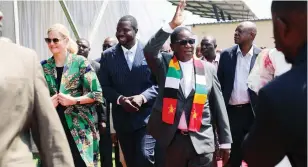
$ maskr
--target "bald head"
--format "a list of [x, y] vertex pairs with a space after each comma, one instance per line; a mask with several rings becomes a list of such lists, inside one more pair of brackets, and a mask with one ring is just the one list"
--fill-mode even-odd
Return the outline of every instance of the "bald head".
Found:
[[240, 47], [245, 45], [251, 47], [257, 33], [257, 31], [256, 24], [252, 22], [248, 21], [244, 21], [246, 22], [241, 22], [237, 27], [235, 31], [234, 38], [234, 43], [240, 45]]
[[257, 29], [256, 24], [250, 21], [244, 21], [246, 22], [242, 22], [237, 26], [241, 26], [245, 29], [246, 29], [252, 33], [254, 33], [256, 36], [257, 32]]
[[103, 50], [104, 51], [109, 48], [117, 44], [117, 40], [116, 39], [111, 37], [107, 37], [104, 41], [102, 48]]

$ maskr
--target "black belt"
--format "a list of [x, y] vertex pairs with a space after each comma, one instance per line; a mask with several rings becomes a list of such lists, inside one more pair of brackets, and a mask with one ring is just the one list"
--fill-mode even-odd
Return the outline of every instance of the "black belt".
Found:
[[178, 129], [177, 130], [176, 132], [180, 134], [185, 136], [188, 135], [189, 135], [189, 131], [186, 131]]
[[245, 104], [233, 105], [228, 105], [229, 108], [240, 108], [247, 107], [251, 107], [251, 104], [249, 103]]

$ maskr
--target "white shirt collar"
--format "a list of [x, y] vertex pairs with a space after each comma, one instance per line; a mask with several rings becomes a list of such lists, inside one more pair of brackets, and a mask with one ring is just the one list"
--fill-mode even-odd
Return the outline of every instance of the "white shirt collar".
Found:
[[135, 55], [137, 48], [138, 44], [138, 40], [136, 40], [136, 42], [134, 46], [130, 49], [128, 49], [124, 47], [121, 45], [121, 47], [123, 51], [123, 52], [125, 55], [127, 51], [130, 51]]
[[193, 58], [189, 59], [191, 60], [185, 62], [179, 61], [181, 64], [192, 64], [193, 62]]
[[[252, 46], [247, 54], [249, 54], [249, 56], [252, 56], [253, 54], [253, 50], [254, 46]], [[242, 54], [242, 52], [240, 48], [238, 44], [237, 53], [239, 53], [239, 52], [243, 55], [241, 56], [245, 56]]]

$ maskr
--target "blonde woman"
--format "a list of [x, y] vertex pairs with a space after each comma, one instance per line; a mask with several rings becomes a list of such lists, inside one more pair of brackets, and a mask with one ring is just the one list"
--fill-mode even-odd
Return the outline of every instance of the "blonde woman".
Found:
[[45, 78], [49, 88], [51, 99], [57, 110], [66, 134], [71, 150], [74, 159], [75, 167], [92, 167], [97, 166], [98, 154], [98, 142], [99, 138], [95, 127], [93, 114], [95, 111], [95, 106], [102, 102], [102, 91], [97, 77], [93, 69], [86, 58], [76, 55], [78, 48], [76, 43], [70, 38], [69, 33], [66, 27], [60, 24], [56, 24], [48, 29], [47, 33], [48, 37], [45, 40], [53, 56], [47, 60], [42, 61]]

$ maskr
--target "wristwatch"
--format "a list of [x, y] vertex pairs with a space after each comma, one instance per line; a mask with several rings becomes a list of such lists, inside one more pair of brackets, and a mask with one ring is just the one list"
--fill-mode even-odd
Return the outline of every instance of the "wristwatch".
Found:
[[76, 104], [79, 105], [80, 105], [81, 100], [79, 99], [78, 98]]

